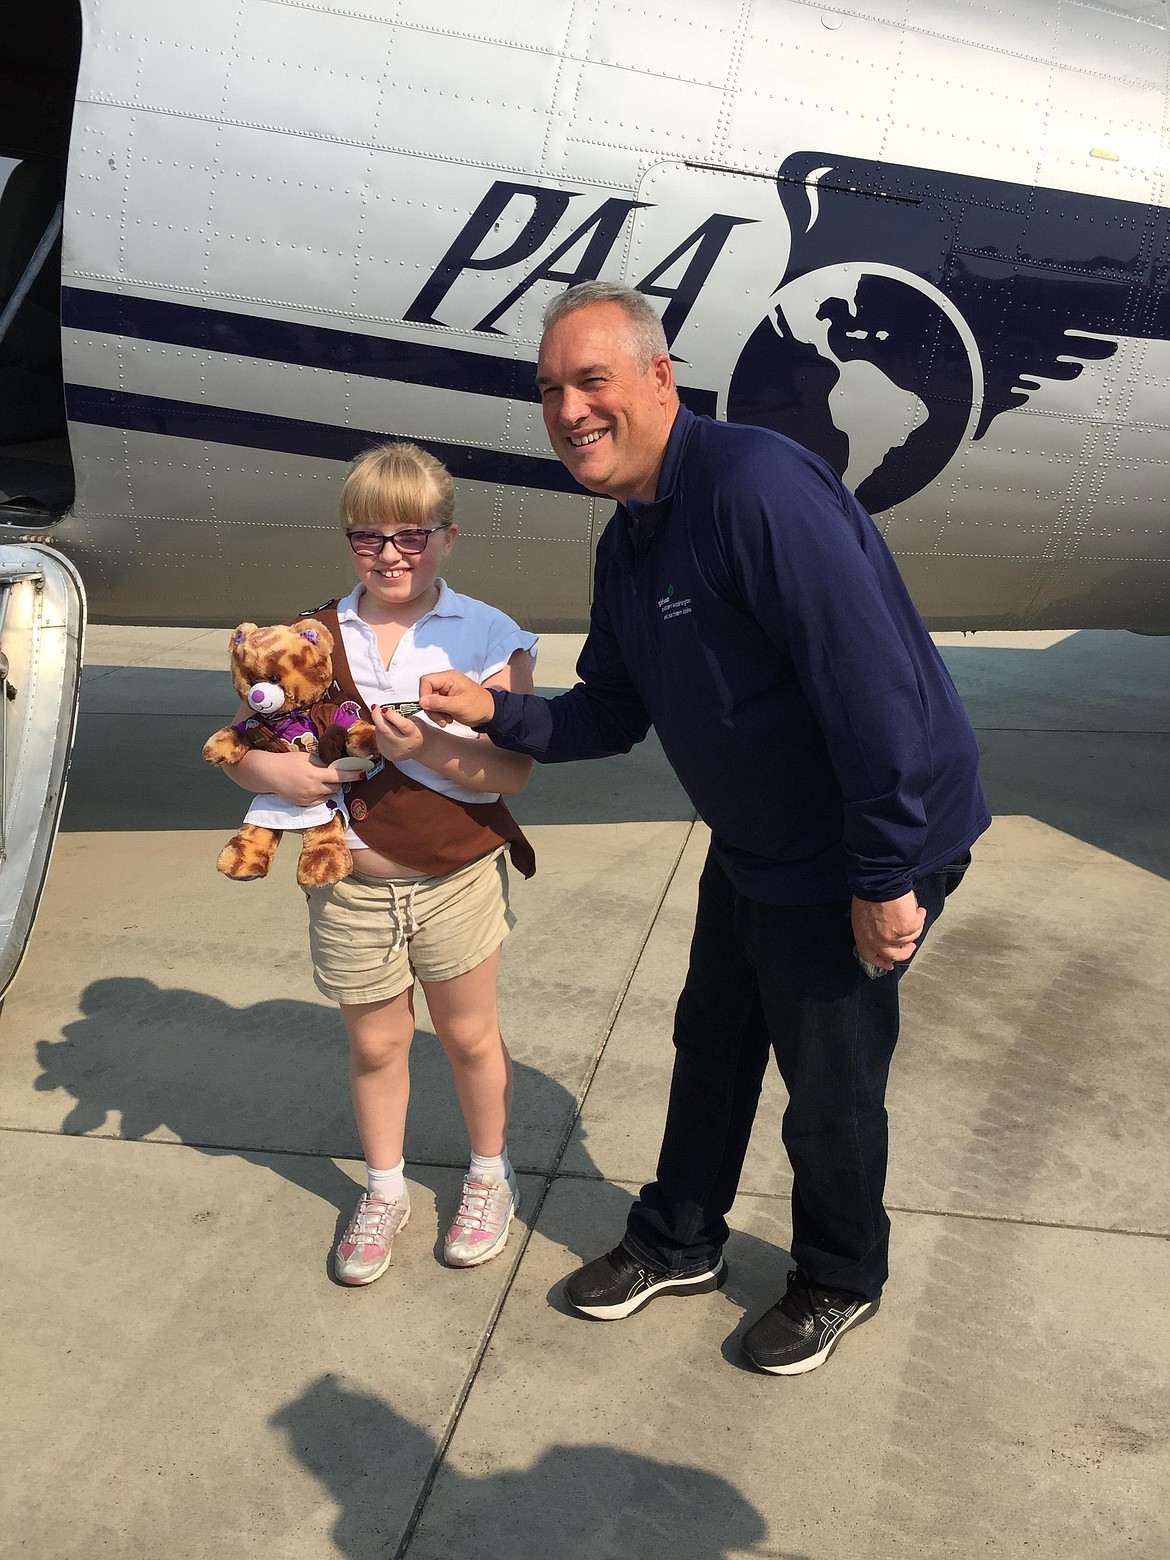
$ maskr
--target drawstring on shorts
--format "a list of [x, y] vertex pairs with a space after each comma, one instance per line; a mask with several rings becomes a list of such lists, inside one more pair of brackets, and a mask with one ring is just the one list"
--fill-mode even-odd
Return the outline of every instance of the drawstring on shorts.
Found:
[[390, 897], [389, 913], [393, 922], [394, 938], [388, 950], [384, 963], [388, 963], [391, 955], [406, 948], [410, 937], [420, 930], [414, 915], [413, 905], [418, 883], [412, 883], [406, 897], [405, 906], [400, 902], [397, 888], [393, 881], [387, 881]]

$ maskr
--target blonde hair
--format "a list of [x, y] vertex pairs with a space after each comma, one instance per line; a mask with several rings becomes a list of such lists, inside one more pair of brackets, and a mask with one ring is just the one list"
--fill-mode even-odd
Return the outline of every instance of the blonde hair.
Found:
[[351, 463], [339, 498], [339, 516], [343, 530], [367, 529], [389, 524], [402, 529], [423, 528], [430, 524], [450, 525], [454, 516], [455, 494], [453, 479], [444, 465], [426, 450], [406, 441], [392, 441], [366, 450]]

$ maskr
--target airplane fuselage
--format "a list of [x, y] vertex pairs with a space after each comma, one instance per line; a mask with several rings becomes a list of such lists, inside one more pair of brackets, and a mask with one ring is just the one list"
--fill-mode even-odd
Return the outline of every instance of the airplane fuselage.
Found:
[[468, 5], [372, 0], [358, 11], [290, 0], [206, 0], [198, 7], [159, 7], [144, 0], [87, 0], [64, 208], [62, 333], [76, 501], [54, 534], [85, 576], [93, 618], [137, 624], [279, 620], [349, 585], [335, 514], [343, 461], [384, 435], [417, 439], [446, 460], [460, 483], [452, 581], [537, 627], [575, 628], [587, 621], [593, 550], [613, 505], [579, 490], [548, 448], [533, 380], [542, 308], [561, 287], [594, 276], [628, 280], [659, 304], [684, 397], [695, 411], [774, 427], [832, 462], [878, 520], [931, 627], [1170, 627], [1166, 473], [1170, 337], [1165, 6], [1133, 4], [1131, 14], [1039, 0], [1014, 7], [991, 40], [977, 12], [943, 2], [866, 8], [760, 0], [751, 8], [682, 0], [666, 25], [616, 4]]

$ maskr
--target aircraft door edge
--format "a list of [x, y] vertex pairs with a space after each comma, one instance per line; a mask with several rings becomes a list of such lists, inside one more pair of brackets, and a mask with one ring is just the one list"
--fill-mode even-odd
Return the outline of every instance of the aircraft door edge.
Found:
[[84, 586], [75, 568], [59, 551], [43, 545], [0, 543], [0, 664], [2, 719], [0, 726], [0, 999], [5, 994], [20, 966], [35, 919], [58, 829], [77, 719], [86, 609]]

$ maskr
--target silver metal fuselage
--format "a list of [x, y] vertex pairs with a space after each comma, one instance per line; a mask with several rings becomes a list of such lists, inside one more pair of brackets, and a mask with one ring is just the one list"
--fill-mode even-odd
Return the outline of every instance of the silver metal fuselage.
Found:
[[991, 40], [985, 11], [940, 0], [868, 0], [864, 8], [764, 0], [749, 6], [678, 0], [666, 21], [622, 4], [367, 0], [360, 8], [285, 0], [87, 0], [64, 217], [64, 359], [77, 500], [55, 536], [83, 573], [95, 621], [173, 624], [281, 620], [347, 588], [352, 578], [335, 519], [343, 461], [378, 435], [416, 438], [447, 459], [460, 484], [452, 582], [536, 626], [568, 629], [587, 621], [593, 550], [613, 504], [576, 490], [549, 449], [532, 383], [542, 307], [566, 282], [600, 274], [639, 285], [662, 306], [679, 379], [696, 409], [785, 430], [830, 458], [876, 515], [925, 618], [935, 628], [1118, 626], [1170, 630], [1166, 481], [1170, 328], [1166, 328], [1167, 18], [1163, 3], [1103, 8], [1028, 0], [999, 13]]

